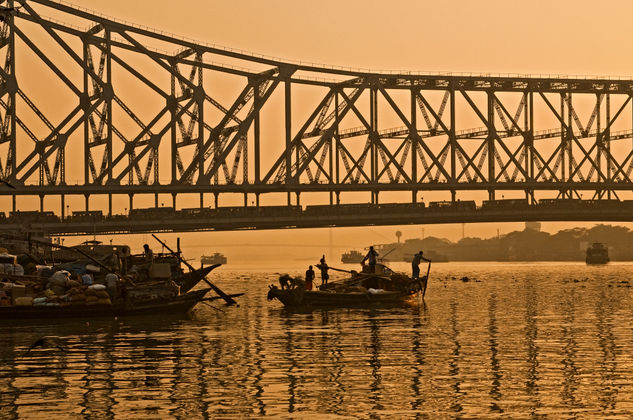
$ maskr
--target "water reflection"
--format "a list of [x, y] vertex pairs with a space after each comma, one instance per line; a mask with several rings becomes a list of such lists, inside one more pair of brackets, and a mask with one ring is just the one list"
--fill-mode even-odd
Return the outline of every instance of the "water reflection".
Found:
[[[633, 332], [629, 325], [633, 310], [629, 288], [620, 285], [633, 266], [611, 266], [597, 273], [584, 266], [569, 268], [545, 265], [536, 270], [527, 266], [445, 265], [440, 269], [423, 305], [372, 309], [333, 309], [302, 312], [288, 311], [265, 300], [266, 284], [259, 275], [245, 281], [243, 275], [225, 276], [226, 289], [246, 288], [248, 293], [240, 308], [200, 308], [195, 319], [161, 319], [157, 318], [67, 322], [44, 325], [36, 323], [0, 323], [0, 417], [8, 419], [39, 416], [101, 418], [127, 417], [180, 418], [324, 417], [329, 414], [345, 417], [380, 418], [486, 417], [628, 417], [632, 408], [628, 397], [633, 391]], [[38, 337], [57, 337], [62, 347], [28, 348]], [[465, 283], [451, 279], [463, 274], [481, 281]]]

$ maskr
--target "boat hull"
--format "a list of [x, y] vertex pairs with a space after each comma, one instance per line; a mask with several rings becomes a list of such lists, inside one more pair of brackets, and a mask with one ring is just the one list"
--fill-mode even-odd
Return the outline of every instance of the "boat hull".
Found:
[[131, 302], [117, 303], [110, 305], [83, 305], [59, 307], [10, 306], [0, 308], [0, 320], [41, 319], [78, 318], [115, 317], [154, 314], [168, 314], [185, 313], [192, 309], [197, 303], [203, 300], [205, 295], [210, 289], [204, 289], [184, 294], [170, 299], [156, 299], [139, 302]]
[[272, 289], [269, 293], [269, 299], [276, 298], [287, 307], [303, 307], [307, 306], [328, 307], [343, 307], [366, 306], [389, 305], [403, 303], [411, 298], [412, 294], [401, 292], [388, 292], [376, 293], [364, 292], [336, 293], [324, 291], [309, 291], [299, 288], [285, 290], [277, 289]]

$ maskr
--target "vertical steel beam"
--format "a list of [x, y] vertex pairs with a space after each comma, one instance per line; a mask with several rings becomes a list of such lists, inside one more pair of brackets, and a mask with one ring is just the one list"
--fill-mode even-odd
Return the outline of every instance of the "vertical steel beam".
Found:
[[108, 87], [109, 91], [105, 99], [107, 112], [107, 142], [106, 146], [107, 160], [107, 177], [108, 181], [112, 181], [113, 177], [113, 169], [112, 165], [113, 159], [113, 111], [112, 102], [114, 95], [114, 90], [112, 78], [112, 56], [111, 33], [109, 29], [104, 28], [104, 34], [106, 41], [106, 86]]
[[[370, 132], [369, 136], [370, 148], [370, 172], [371, 170], [370, 181], [372, 185], [378, 184], [377, 173], [378, 175], [377, 142], [376, 140], [378, 127], [377, 126], [377, 89], [373, 80], [370, 89]], [[371, 203], [376, 205], [376, 190], [372, 188], [371, 199]]]
[[495, 100], [494, 91], [488, 89], [487, 94], [487, 114], [488, 136], [487, 140], [488, 156], [487, 155], [488, 163], [488, 173], [489, 197], [490, 201], [495, 199], [495, 189], [497, 185], [495, 171], [495, 145], [496, 131], [494, 118], [495, 106]]
[[[285, 129], [285, 142], [286, 150], [285, 148], [286, 158], [286, 179], [285, 181], [286, 185], [292, 183], [292, 149], [291, 144], [292, 140], [291, 123], [291, 83], [288, 78], [284, 83], [285, 100], [284, 103]], [[296, 176], [299, 177], [298, 170], [298, 155], [297, 157], [297, 169]], [[298, 146], [297, 148], [297, 155], [298, 153]], [[290, 204], [290, 196], [289, 199]]]
[[[198, 64], [197, 75], [198, 76], [197, 91], [193, 94], [196, 95], [198, 135], [197, 141], [198, 159], [198, 184], [200, 184], [204, 181], [205, 173], [204, 162], [205, 164], [204, 155], [206, 155], [202, 152], [204, 145], [204, 133], [205, 135], [204, 126], [204, 105], [206, 96], [204, 92], [202, 64], [203, 56], [201, 52], [196, 52], [196, 63]], [[172, 160], [175, 160], [175, 155], [172, 155]]]
[[[334, 109], [335, 117], [335, 125], [334, 129], [335, 145], [335, 181], [337, 185], [340, 185], [340, 152], [341, 146], [340, 135], [339, 122], [340, 124], [339, 115], [339, 92], [340, 91], [336, 90], [334, 99], [335, 105], [335, 111]], [[337, 192], [337, 205], [339, 196]]]
[[[171, 139], [171, 183], [174, 184], [178, 181], [176, 157], [178, 152], [177, 139], [177, 132], [176, 109], [175, 105], [176, 99], [176, 71], [177, 73], [176, 61], [171, 61], [170, 66], [171, 67], [170, 78], [171, 83], [170, 88], [171, 96], [167, 98], [167, 103], [166, 105], [170, 114], [169, 128]], [[198, 149], [197, 153], [203, 154], [201, 149]], [[130, 173], [133, 173], [133, 168], [131, 168]]]
[[[567, 143], [568, 133], [564, 123], [565, 119], [565, 93], [560, 93], [560, 125], [561, 133], [560, 146], [559, 157], [561, 164], [561, 175], [560, 179], [563, 183], [566, 179], [565, 164], [565, 153], [567, 149]], [[563, 190], [563, 196], [566, 196], [566, 192]]]
[[[607, 182], [612, 183], [615, 181], [612, 179], [611, 168], [610, 138], [611, 115], [610, 110], [610, 94], [607, 92], [606, 97], [605, 111], [606, 113], [605, 118], [607, 126], [605, 127], [605, 131], [602, 137], [602, 143], [604, 147], [604, 154], [606, 157], [606, 178]], [[612, 190], [610, 187], [607, 191], [607, 198], [611, 200], [611, 194]]]
[[456, 202], [456, 191], [454, 187], [457, 182], [456, 155], [457, 146], [456, 131], [456, 118], [455, 95], [455, 88], [452, 82], [449, 90], [450, 112], [450, 130], [448, 134], [449, 135], [450, 149], [450, 173], [451, 179], [448, 181], [451, 186], [451, 201]]
[[[597, 131], [595, 140], [596, 148], [596, 158], [595, 160], [597, 168], [597, 181], [600, 182], [603, 176], [601, 164], [603, 143], [602, 128], [601, 119], [602, 115], [601, 110], [601, 93], [597, 93], [596, 96], [596, 122], [597, 126], [596, 127]], [[604, 191], [600, 191], [599, 197], [601, 198]]]
[[416, 187], [418, 183], [417, 168], [417, 150], [418, 144], [417, 121], [417, 116], [415, 90], [411, 88], [410, 95], [410, 105], [411, 109], [410, 113], [411, 117], [409, 135], [407, 140], [411, 146], [411, 180], [413, 184], [412, 187], [412, 203], [416, 203], [417, 199], [417, 191]]
[[89, 66], [89, 50], [90, 46], [85, 37], [82, 41], [83, 51], [83, 63], [84, 67], [83, 72], [83, 88], [82, 97], [80, 98], [83, 114], [83, 131], [84, 137], [83, 141], [84, 145], [84, 181], [85, 185], [91, 184], [90, 179], [89, 163], [91, 155], [90, 133], [89, 96], [89, 75], [87, 69]]
[[253, 100], [255, 116], [254, 117], [254, 160], [255, 184], [258, 185], [261, 183], [261, 172], [260, 137], [261, 133], [260, 122], [261, 114], [260, 106], [259, 83], [254, 86], [254, 93]]
[[[16, 144], [17, 130], [16, 132], [17, 112], [17, 106], [16, 97], [17, 89], [10, 89], [9, 93], [10, 101], [8, 112], [11, 114], [11, 132], [9, 136], [10, 140], [9, 151], [10, 162], [8, 165], [10, 169], [9, 180], [15, 182], [16, 176], [17, 155]], [[17, 88], [16, 60], [15, 39], [15, 33], [14, 29], [15, 21], [15, 17], [10, 13], [8, 17], [9, 29], [9, 33], [8, 54], [10, 54], [9, 64], [10, 68], [7, 72], [13, 79], [14, 84]], [[10, 8], [14, 8], [14, 0], [8, 0], [7, 6]]]

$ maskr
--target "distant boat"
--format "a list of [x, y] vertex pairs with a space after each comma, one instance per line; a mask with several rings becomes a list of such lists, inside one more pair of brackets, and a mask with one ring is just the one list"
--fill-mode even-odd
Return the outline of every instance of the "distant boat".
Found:
[[586, 253], [586, 264], [606, 264], [610, 261], [608, 254], [608, 248], [604, 243], [595, 242], [587, 248]]
[[351, 250], [351, 251], [344, 253], [341, 258], [342, 263], [349, 264], [357, 264], [361, 263], [361, 262], [365, 256], [365, 255], [360, 252], [355, 250]]
[[227, 263], [227, 257], [222, 254], [217, 252], [210, 256], [207, 256], [203, 255], [200, 261], [202, 265], [206, 265], [225, 264]]

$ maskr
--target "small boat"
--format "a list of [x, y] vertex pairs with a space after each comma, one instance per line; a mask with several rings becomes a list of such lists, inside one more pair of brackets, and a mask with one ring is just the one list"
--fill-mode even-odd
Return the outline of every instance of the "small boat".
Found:
[[341, 258], [342, 263], [349, 264], [360, 264], [363, 259], [365, 255], [360, 252], [356, 250], [351, 250], [351, 251], [344, 253]]
[[610, 261], [608, 254], [608, 248], [604, 243], [594, 242], [591, 246], [587, 248], [586, 253], [586, 264], [595, 265], [602, 264], [606, 264]]
[[426, 291], [428, 280], [428, 274], [415, 281], [403, 273], [396, 273], [383, 264], [376, 264], [375, 273], [370, 273], [366, 265], [360, 273], [352, 271], [350, 277], [342, 282], [332, 282], [320, 290], [306, 290], [303, 282], [298, 279], [293, 279], [291, 287], [285, 288], [280, 277], [280, 288], [274, 285], [269, 285], [268, 300], [276, 299], [288, 307], [330, 306], [335, 307], [368, 306], [396, 304], [403, 303], [419, 293], [423, 297]]
[[202, 265], [224, 264], [227, 264], [227, 257], [222, 254], [217, 252], [210, 256], [203, 255], [200, 261]]

